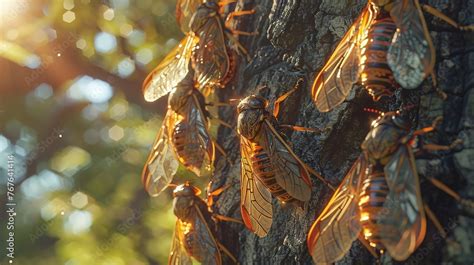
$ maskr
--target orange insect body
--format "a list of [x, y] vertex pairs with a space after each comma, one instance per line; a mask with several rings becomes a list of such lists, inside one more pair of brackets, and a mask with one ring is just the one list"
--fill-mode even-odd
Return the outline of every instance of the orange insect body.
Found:
[[[183, 113], [171, 127], [171, 137], [170, 139], [176, 155], [181, 163], [187, 168], [191, 169], [195, 169], [194, 172], [199, 172], [195, 170], [205, 167], [209, 167], [209, 165], [204, 165], [209, 162], [205, 159], [213, 158], [213, 151], [212, 142], [209, 141], [205, 142], [194, 140], [190, 140], [190, 135], [196, 134], [196, 121], [192, 120], [198, 117], [204, 118], [203, 122], [207, 122], [208, 114], [205, 108], [205, 101], [203, 96], [197, 89], [193, 89], [186, 94], [177, 96], [185, 98], [179, 100], [185, 100], [182, 109], [176, 110]], [[206, 127], [198, 126], [198, 130], [202, 133], [206, 133]], [[175, 106], [171, 101], [171, 105]], [[195, 107], [199, 105], [199, 109]]]
[[316, 77], [312, 87], [313, 100], [320, 111], [325, 112], [329, 111], [340, 104], [345, 100], [356, 83], [362, 84], [374, 100], [378, 100], [383, 96], [393, 95], [394, 90], [400, 87], [407, 89], [416, 89], [428, 75], [432, 74], [435, 61], [435, 52], [420, 5], [418, 0], [402, 0], [398, 1], [384, 0], [369, 0], [367, 5], [359, 17], [346, 33], [330, 57]]
[[[272, 205], [272, 195], [283, 203], [291, 202], [300, 206], [305, 202], [309, 201], [311, 196], [311, 182], [308, 171], [304, 163], [294, 154], [280, 130], [280, 125], [276, 119], [276, 114], [272, 115], [266, 108], [268, 104], [267, 100], [259, 96], [251, 95], [242, 100], [238, 106], [238, 119], [237, 128], [241, 142], [241, 212], [245, 225], [253, 232], [261, 237], [266, 236], [271, 227], [273, 214]], [[273, 109], [278, 109], [277, 103]]]
[[173, 205], [173, 211], [177, 218], [172, 246], [168, 264], [173, 265], [192, 264], [191, 257], [204, 264], [223, 265], [221, 252], [224, 247], [215, 239], [215, 222], [212, 220], [211, 215], [207, 210], [207, 203], [199, 197], [201, 191], [188, 183], [185, 183], [176, 187], [173, 193], [174, 200]]
[[385, 250], [394, 259], [400, 261], [407, 259], [418, 247], [424, 239], [426, 231], [426, 219], [412, 147], [408, 143], [410, 139], [410, 126], [407, 120], [394, 113], [386, 113], [374, 122], [371, 129], [361, 147], [363, 152], [348, 173], [326, 207], [310, 229], [308, 236], [308, 247], [315, 263], [332, 263], [343, 258], [350, 248], [352, 244], [360, 235], [369, 241], [371, 247], [381, 250]]
[[250, 157], [255, 176], [269, 189], [272, 195], [282, 202], [287, 203], [299, 201], [289, 195], [285, 189], [277, 183], [275, 169], [271, 160], [268, 154], [263, 148], [262, 146], [256, 143], [252, 143], [252, 153]]
[[379, 100], [383, 96], [389, 96], [393, 95], [393, 91], [399, 86], [395, 81], [392, 71], [387, 62], [387, 54], [394, 34], [397, 27], [389, 15], [383, 18], [374, 20], [366, 37], [361, 46], [361, 83], [364, 87], [375, 100]]
[[142, 173], [142, 181], [146, 189], [151, 196], [158, 196], [171, 182], [178, 169], [180, 163], [199, 176], [207, 176], [212, 172], [215, 155], [215, 145], [208, 130], [209, 128], [209, 119], [210, 115], [207, 111], [204, 96], [194, 86], [192, 70], [176, 87], [170, 94], [168, 99], [168, 110], [164, 118], [162, 127], [159, 131]]
[[[372, 244], [370, 245], [379, 249], [383, 249], [383, 245], [380, 240], [380, 230], [377, 224], [378, 222], [378, 218], [383, 211], [383, 207], [386, 200], [386, 197], [389, 191], [383, 169], [378, 169], [370, 174], [366, 180], [362, 184], [362, 190], [360, 194], [359, 208], [360, 214], [360, 222], [365, 238]], [[389, 230], [387, 229], [383, 231]]]

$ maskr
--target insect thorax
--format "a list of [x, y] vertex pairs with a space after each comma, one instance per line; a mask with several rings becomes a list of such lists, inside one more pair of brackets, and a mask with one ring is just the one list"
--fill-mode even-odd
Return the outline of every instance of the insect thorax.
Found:
[[237, 125], [237, 129], [240, 135], [250, 140], [254, 139], [260, 131], [262, 122], [263, 122], [265, 116], [268, 116], [269, 114], [266, 110], [267, 101], [263, 98], [259, 96], [252, 95], [252, 96], [247, 97], [240, 102], [237, 107], [238, 115]]
[[406, 121], [399, 116], [395, 115], [386, 115], [379, 118], [372, 127], [361, 146], [362, 150], [366, 153], [368, 158], [371, 163], [381, 163], [383, 166], [387, 163], [390, 157], [400, 146], [401, 139], [409, 133], [410, 126]]
[[182, 115], [184, 107], [188, 104], [188, 101], [193, 92], [194, 88], [187, 86], [178, 84], [178, 85], [169, 95], [168, 102], [168, 106], [174, 111]]
[[207, 23], [208, 19], [218, 12], [218, 7], [217, 10], [213, 8], [214, 3], [213, 5], [212, 0], [211, 2], [207, 2], [200, 5], [190, 21], [190, 29], [196, 34], [198, 34], [202, 27]]

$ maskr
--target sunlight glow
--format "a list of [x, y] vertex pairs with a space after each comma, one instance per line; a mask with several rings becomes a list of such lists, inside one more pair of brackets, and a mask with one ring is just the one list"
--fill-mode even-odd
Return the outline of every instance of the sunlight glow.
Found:
[[2, 24], [5, 23], [18, 19], [23, 12], [28, 8], [28, 4], [26, 0], [2, 0], [0, 6], [0, 16], [2, 19]]

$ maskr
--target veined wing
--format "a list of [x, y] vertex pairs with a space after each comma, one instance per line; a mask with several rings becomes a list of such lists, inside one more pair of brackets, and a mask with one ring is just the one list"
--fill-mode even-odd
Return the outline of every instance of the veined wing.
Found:
[[333, 263], [343, 258], [359, 235], [361, 228], [359, 221], [360, 217], [358, 205], [359, 187], [366, 176], [365, 171], [367, 167], [367, 163], [365, 158], [362, 154], [351, 168], [323, 211], [319, 216], [312, 226], [308, 234], [307, 242], [309, 251], [312, 256], [315, 263]]
[[179, 163], [175, 156], [169, 141], [169, 127], [175, 119], [175, 113], [169, 109], [163, 121], [163, 124], [156, 138], [143, 170], [142, 175], [142, 182], [147, 192], [154, 197], [158, 196], [171, 182], [178, 169]]
[[360, 46], [362, 41], [368, 32], [368, 29], [377, 14], [377, 8], [370, 4], [368, 4], [361, 14], [344, 36], [327, 62], [317, 76], [312, 87], [312, 97], [319, 111], [326, 112], [337, 106], [344, 101], [355, 83], [359, 80], [360, 70], [360, 59], [361, 53]]
[[143, 93], [146, 101], [152, 102], [167, 94], [183, 79], [184, 79], [188, 72], [189, 63], [194, 45], [197, 43], [197, 39], [192, 34], [188, 34], [179, 44], [176, 48], [174, 48], [146, 78], [143, 84]]
[[255, 176], [252, 167], [250, 156], [252, 151], [251, 144], [247, 139], [241, 136], [241, 212], [243, 220], [247, 228], [260, 237], [266, 236], [271, 227], [272, 221], [272, 198], [271, 194]]
[[417, 172], [413, 153], [411, 149], [408, 145], [403, 145], [398, 149], [384, 169], [389, 191], [384, 204], [384, 210], [379, 216], [378, 221], [380, 232], [381, 241], [387, 250], [394, 259], [400, 261], [404, 260], [410, 256], [422, 242], [425, 236], [426, 230], [426, 220], [419, 185], [419, 180]]
[[192, 265], [192, 261], [191, 259], [184, 248], [183, 243], [182, 243], [184, 239], [184, 232], [185, 228], [183, 224], [180, 220], [177, 220], [175, 227], [175, 231], [174, 232], [172, 245], [169, 258], [168, 261], [168, 265]]
[[176, 17], [179, 25], [183, 33], [187, 34], [190, 30], [189, 25], [191, 19], [193, 15], [196, 11], [198, 7], [202, 4], [203, 0], [178, 0], [176, 6]]
[[[198, 205], [194, 204], [197, 216], [194, 219], [194, 231], [195, 239], [198, 244], [199, 250], [195, 251], [196, 254], [200, 253], [199, 257], [201, 264], [218, 265], [222, 265], [222, 259], [220, 251], [217, 242], [217, 240], [214, 235]], [[205, 203], [202, 204], [205, 205]]]
[[435, 50], [418, 0], [399, 0], [393, 1], [393, 7], [390, 13], [397, 27], [397, 31], [394, 36], [387, 55], [387, 61], [393, 73], [395, 79], [403, 88], [410, 89], [417, 88], [423, 81], [433, 70], [435, 62]]
[[184, 118], [189, 129], [184, 136], [185, 137], [184, 142], [186, 143], [182, 148], [188, 148], [193, 150], [193, 152], [198, 160], [194, 161], [182, 161], [185, 166], [199, 176], [206, 176], [212, 173], [215, 152], [214, 145], [208, 130], [208, 124], [207, 117], [204, 110], [197, 97], [194, 93], [190, 98], [186, 117]]
[[206, 23], [200, 28], [200, 31], [196, 33], [199, 37], [199, 41], [193, 52], [193, 64], [196, 74], [196, 80], [200, 90], [204, 89], [208, 86], [214, 87], [223, 85], [222, 82], [229, 73], [230, 69], [230, 60], [226, 44], [222, 23], [219, 16], [213, 16], [208, 18]]
[[296, 199], [304, 202], [310, 200], [311, 194], [311, 181], [307, 170], [303, 162], [296, 156], [288, 145], [268, 120], [265, 121], [262, 126], [262, 136], [261, 147], [267, 152], [275, 170], [275, 178], [278, 184], [291, 196]]

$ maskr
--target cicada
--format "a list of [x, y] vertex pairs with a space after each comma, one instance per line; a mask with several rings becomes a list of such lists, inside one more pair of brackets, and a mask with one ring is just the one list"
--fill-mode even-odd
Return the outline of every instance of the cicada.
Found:
[[279, 104], [295, 90], [293, 89], [276, 100], [273, 113], [267, 110], [268, 101], [260, 96], [252, 95], [245, 98], [237, 105], [238, 119], [237, 129], [240, 137], [241, 151], [241, 212], [243, 220], [248, 229], [262, 237], [268, 233], [272, 223], [272, 195], [276, 197], [280, 202], [301, 205], [311, 199], [311, 183], [309, 169], [303, 161], [295, 154], [281, 131], [283, 127], [277, 120], [279, 109]]
[[163, 121], [163, 124], [157, 136], [143, 170], [142, 177], [142, 181], [146, 189], [151, 196], [158, 196], [171, 182], [177, 170], [180, 163], [198, 176], [208, 176], [212, 173], [216, 149], [224, 153], [224, 152], [213, 140], [209, 132], [209, 124], [210, 114], [206, 109], [206, 105], [204, 97], [194, 86], [193, 73], [189, 72], [187, 78], [184, 78], [169, 95], [168, 104], [168, 109]]
[[217, 265], [225, 264], [223, 262], [224, 258], [223, 253], [234, 263], [238, 263], [236, 259], [227, 248], [216, 239], [215, 234], [216, 224], [212, 218], [211, 214], [207, 209], [207, 203], [199, 197], [201, 191], [188, 183], [186, 183], [176, 187], [173, 192], [174, 201], [173, 202], [173, 211], [177, 218], [168, 265], [192, 265], [191, 256], [202, 264]]
[[214, 0], [209, 0], [204, 2], [188, 0], [180, 0], [177, 5], [177, 12], [178, 20], [182, 28], [185, 32], [186, 36], [175, 49], [171, 51], [159, 65], [148, 75], [143, 85], [143, 90], [146, 101], [154, 101], [170, 92], [186, 75], [189, 70], [190, 65], [195, 69], [195, 75], [196, 87], [207, 94], [208, 91], [218, 87], [224, 87], [233, 77], [236, 68], [237, 52], [239, 51], [247, 56], [247, 52], [232, 34], [247, 34], [243, 32], [228, 28], [229, 22], [233, 18], [240, 15], [253, 14], [254, 10], [244, 11], [237, 11], [230, 13], [225, 22], [218, 2]]
[[[418, 173], [416, 168], [413, 144], [416, 137], [434, 130], [438, 120], [432, 126], [411, 132], [409, 121], [397, 113], [393, 112], [384, 114], [373, 122], [371, 129], [361, 146], [362, 153], [349, 171], [323, 211], [312, 226], [307, 237], [307, 245], [315, 263], [332, 263], [343, 258], [350, 248], [352, 244], [360, 235], [369, 241], [370, 246], [380, 251], [386, 251], [394, 259], [400, 261], [407, 259], [423, 241], [426, 231], [426, 216], [424, 212], [431, 213], [421, 198]], [[424, 146], [424, 150], [449, 150], [458, 145], [459, 140], [448, 146], [444, 146], [432, 144]], [[431, 218], [435, 216], [427, 215]]]
[[[396, 88], [414, 89], [418, 87], [429, 74], [433, 75], [433, 82], [435, 82], [433, 71], [435, 63], [435, 50], [427, 28], [422, 9], [442, 19], [452, 25], [463, 30], [472, 30], [472, 26], [462, 27], [432, 7], [420, 4], [418, 0], [369, 0], [367, 5], [359, 17], [344, 36], [327, 62], [317, 76], [312, 87], [312, 97], [318, 109], [322, 112], [329, 111], [344, 101], [355, 83], [360, 83], [376, 101], [383, 96], [392, 96]], [[441, 94], [445, 96], [443, 92], [438, 90]]]

